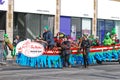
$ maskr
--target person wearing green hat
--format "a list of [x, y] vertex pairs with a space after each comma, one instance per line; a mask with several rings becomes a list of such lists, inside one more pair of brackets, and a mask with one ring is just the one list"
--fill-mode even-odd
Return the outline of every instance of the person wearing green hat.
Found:
[[48, 44], [48, 49], [52, 49], [54, 46], [55, 42], [54, 41], [54, 37], [51, 31], [50, 31], [48, 26], [46, 26], [44, 27], [43, 40], [46, 41]]
[[8, 34], [4, 34], [4, 43], [8, 46], [11, 51], [13, 50], [13, 46], [10, 40], [9, 39]]
[[[4, 57], [5, 61], [7, 58], [6, 57], [8, 54], [7, 46], [11, 52], [12, 51], [13, 51], [14, 48], [10, 40], [9, 39], [8, 34], [4, 34], [3, 37], [4, 35], [3, 47], [4, 45]], [[10, 54], [13, 56], [15, 55]]]
[[8, 34], [4, 34], [4, 38], [9, 36], [8, 35]]
[[48, 30], [48, 26], [45, 26], [44, 28], [44, 32], [46, 30], [47, 31]]
[[113, 44], [113, 42], [110, 36], [110, 35], [109, 31], [105, 36], [104, 41], [103, 39], [103, 44], [104, 46], [108, 46]]

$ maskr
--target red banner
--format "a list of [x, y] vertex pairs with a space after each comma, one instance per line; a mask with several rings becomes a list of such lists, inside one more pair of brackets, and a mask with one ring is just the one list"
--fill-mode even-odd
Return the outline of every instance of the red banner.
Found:
[[[116, 50], [120, 49], [120, 44], [115, 44], [117, 45], [105, 46], [92, 46], [90, 49], [90, 53], [96, 52], [100, 52], [104, 51], [113, 50], [115, 49]], [[61, 49], [57, 47], [56, 47], [51, 50], [46, 50], [44, 53], [44, 55], [59, 55], [61, 51]], [[72, 54], [82, 54], [83, 53], [82, 50], [78, 51], [80, 49], [76, 47], [72, 47], [71, 50]]]

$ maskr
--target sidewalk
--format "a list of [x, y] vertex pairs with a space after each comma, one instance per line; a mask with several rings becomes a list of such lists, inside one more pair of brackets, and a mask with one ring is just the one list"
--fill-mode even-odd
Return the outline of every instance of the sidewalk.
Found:
[[31, 69], [35, 69], [30, 67], [25, 66], [21, 66], [17, 64], [14, 60], [8, 60], [6, 61], [0, 62], [0, 71], [3, 70], [1, 71], [10, 70], [20, 70]]

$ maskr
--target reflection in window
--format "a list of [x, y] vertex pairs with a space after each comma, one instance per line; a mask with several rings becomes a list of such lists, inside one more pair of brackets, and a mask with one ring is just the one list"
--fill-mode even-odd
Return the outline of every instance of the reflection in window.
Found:
[[36, 37], [36, 36], [41, 35], [42, 35], [44, 26], [47, 25], [48, 25], [50, 30], [53, 32], [54, 22], [54, 16], [48, 15], [41, 15], [37, 14], [23, 13], [14, 13], [14, 32], [13, 36], [15, 37], [16, 35], [20, 35], [21, 38], [24, 39], [28, 38], [33, 39], [37, 38]]
[[73, 17], [74, 18], [71, 18], [72, 25], [71, 28], [71, 38], [72, 36], [74, 40], [77, 38], [82, 36], [82, 30], [81, 23], [82, 25], [81, 20], [81, 18], [77, 18]]
[[92, 24], [91, 19], [83, 18], [82, 21], [82, 34], [86, 34], [90, 35], [91, 33], [91, 28]]

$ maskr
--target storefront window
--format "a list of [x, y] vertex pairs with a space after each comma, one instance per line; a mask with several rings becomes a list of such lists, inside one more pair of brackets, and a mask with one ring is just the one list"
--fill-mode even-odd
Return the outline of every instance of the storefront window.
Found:
[[13, 33], [13, 37], [16, 37], [14, 36], [19, 35], [21, 39], [25, 39], [26, 33], [25, 20], [25, 18], [26, 14], [24, 13], [14, 13], [14, 19], [12, 20], [14, 20]]
[[53, 32], [54, 22], [54, 16], [48, 15], [41, 15], [37, 14], [23, 13], [15, 13], [14, 16], [14, 30], [13, 28], [14, 32], [14, 38], [16, 34], [17, 35], [21, 35], [19, 36], [22, 37], [24, 39], [28, 38], [33, 39], [34, 39], [38, 36], [43, 34], [43, 29], [45, 25], [48, 25], [49, 26], [49, 30]]
[[91, 19], [83, 18], [82, 19], [82, 34], [86, 34], [91, 35], [91, 29], [92, 23]]
[[120, 21], [115, 21], [115, 25], [117, 37], [120, 41]]
[[98, 20], [97, 25], [97, 36], [98, 36], [101, 43], [102, 43], [103, 40], [105, 35], [105, 21], [103, 20]]
[[114, 21], [112, 20], [98, 20], [97, 23], [97, 37], [98, 35], [101, 42], [101, 44], [104, 39], [106, 33], [111, 32], [111, 31], [115, 26]]
[[49, 26], [49, 30], [52, 32], [53, 32], [54, 35], [54, 16], [48, 15], [41, 15], [41, 21], [40, 19], [41, 22], [40, 27], [41, 25], [40, 30], [41, 35], [43, 32], [44, 26], [48, 25]]
[[5, 30], [6, 24], [6, 12], [4, 11], [0, 11], [0, 30]]
[[71, 35], [71, 17], [61, 16], [60, 19], [60, 32], [61, 32], [67, 35]]
[[82, 35], [82, 30], [81, 23], [82, 25], [81, 18], [73, 18], [75, 17], [71, 18], [72, 25], [71, 26], [71, 37], [75, 40], [79, 37], [83, 36]]
[[6, 12], [4, 11], [0, 11], [0, 49], [2, 49], [2, 48], [1, 44], [4, 39], [3, 34], [5, 33], [6, 25]]
[[32, 14], [26, 14], [26, 37], [29, 38], [35, 39], [37, 35], [38, 36], [40, 33], [40, 21], [41, 23], [40, 19], [40, 15]]
[[112, 20], [105, 20], [105, 32], [108, 33], [106, 32], [111, 32], [111, 31], [115, 26], [114, 21]]

